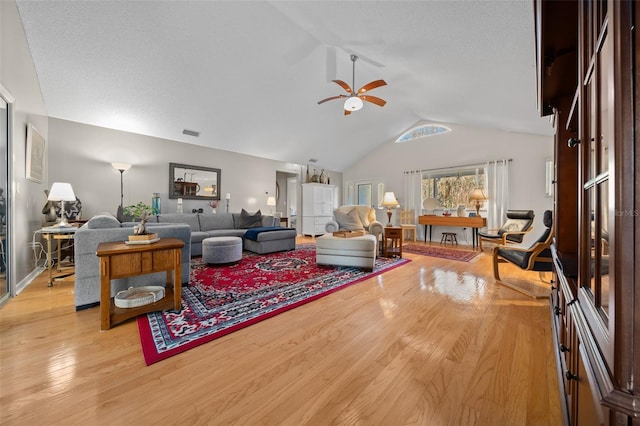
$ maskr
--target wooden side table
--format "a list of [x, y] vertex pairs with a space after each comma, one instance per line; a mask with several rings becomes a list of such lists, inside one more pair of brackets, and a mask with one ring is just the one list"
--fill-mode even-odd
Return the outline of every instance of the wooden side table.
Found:
[[401, 227], [390, 227], [386, 226], [388, 227], [384, 227], [383, 236], [383, 251], [384, 249], [383, 257], [390, 257], [396, 255], [402, 258], [403, 231]]
[[[101, 330], [107, 330], [115, 324], [144, 313], [161, 310], [173, 309], [177, 311], [181, 310], [181, 251], [184, 244], [182, 240], [174, 238], [165, 238], [151, 244], [129, 245], [122, 242], [105, 242], [98, 245], [96, 254], [100, 259], [101, 297], [100, 303], [101, 317]], [[165, 297], [157, 302], [138, 307], [128, 308], [119, 308], [115, 306], [113, 297], [111, 297], [111, 280], [164, 271], [166, 271], [166, 280]]]
[[[57, 241], [57, 254], [58, 258], [57, 260], [56, 271], [60, 272], [60, 259], [62, 251], [61, 244], [62, 240], [73, 240], [77, 227], [62, 227], [58, 228], [54, 227], [44, 227], [39, 231], [47, 241], [47, 258], [48, 280], [48, 285], [49, 287], [53, 286], [54, 279], [53, 272], [53, 260], [52, 241]], [[69, 273], [62, 276], [65, 276], [73, 275], [73, 271]], [[61, 276], [57, 277], [61, 279]]]

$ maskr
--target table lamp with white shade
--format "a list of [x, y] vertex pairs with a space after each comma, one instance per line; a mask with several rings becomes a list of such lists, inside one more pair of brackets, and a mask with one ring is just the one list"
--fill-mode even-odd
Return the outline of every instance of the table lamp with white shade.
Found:
[[276, 205], [276, 200], [274, 196], [269, 196], [267, 199], [267, 205], [271, 207], [271, 213], [273, 216], [274, 212], [274, 208]]
[[395, 192], [385, 192], [383, 196], [383, 200], [381, 204], [383, 207], [387, 207], [388, 224], [385, 226], [390, 227], [392, 226], [391, 219], [392, 213], [391, 208], [395, 208], [398, 207], [398, 202], [394, 193]]
[[61, 208], [60, 219], [53, 227], [68, 227], [72, 226], [67, 222], [65, 215], [66, 211], [65, 210], [64, 201], [76, 201], [76, 197], [72, 188], [71, 184], [67, 183], [59, 182], [54, 182], [52, 185], [48, 195], [48, 201], [61, 201]]

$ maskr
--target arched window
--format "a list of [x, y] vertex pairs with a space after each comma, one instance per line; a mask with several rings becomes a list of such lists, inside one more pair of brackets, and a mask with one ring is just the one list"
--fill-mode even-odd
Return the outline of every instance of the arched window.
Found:
[[396, 139], [395, 143], [402, 143], [410, 141], [418, 138], [440, 134], [452, 131], [451, 129], [445, 126], [436, 124], [424, 124], [412, 128], [404, 133], [397, 139]]

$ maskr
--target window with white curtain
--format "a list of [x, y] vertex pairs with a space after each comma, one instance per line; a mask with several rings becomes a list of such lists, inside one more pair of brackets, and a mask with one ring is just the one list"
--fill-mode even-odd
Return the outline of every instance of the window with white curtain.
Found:
[[471, 167], [455, 168], [450, 169], [426, 170], [422, 171], [421, 181], [422, 193], [422, 201], [428, 198], [435, 198], [438, 202], [439, 206], [443, 208], [456, 208], [461, 205], [471, 209], [475, 209], [475, 202], [469, 200], [469, 195], [473, 189], [477, 187], [484, 188], [485, 180], [485, 170], [484, 166], [475, 166]]

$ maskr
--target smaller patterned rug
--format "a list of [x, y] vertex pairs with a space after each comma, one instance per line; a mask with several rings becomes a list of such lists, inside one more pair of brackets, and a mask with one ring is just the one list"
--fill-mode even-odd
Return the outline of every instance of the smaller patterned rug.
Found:
[[425, 245], [409, 244], [405, 244], [403, 247], [403, 251], [409, 253], [458, 261], [469, 262], [476, 261], [481, 253], [478, 251], [473, 251], [463, 250], [445, 247], [441, 247]]
[[351, 267], [317, 265], [315, 259], [315, 244], [304, 244], [292, 251], [260, 255], [244, 251], [241, 262], [231, 265], [208, 265], [199, 258], [192, 259], [190, 281], [182, 290], [182, 311], [175, 313], [171, 311], [153, 312], [137, 318], [144, 358], [147, 365], [154, 363], [245, 327], [319, 298], [409, 262], [409, 259], [389, 258], [377, 258], [373, 273]]

